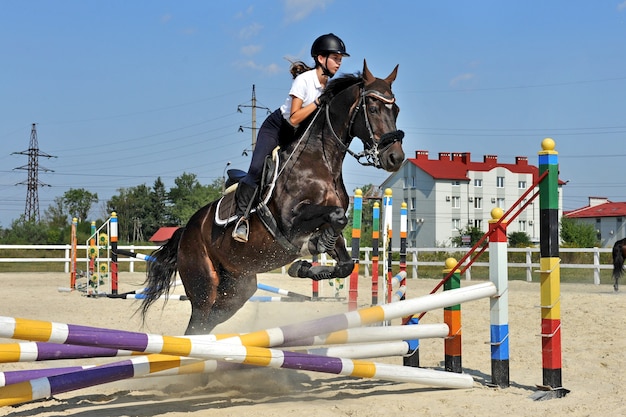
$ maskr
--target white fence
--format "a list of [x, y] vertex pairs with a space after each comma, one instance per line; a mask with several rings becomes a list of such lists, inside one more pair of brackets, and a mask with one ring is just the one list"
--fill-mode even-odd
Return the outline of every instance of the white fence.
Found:
[[[64, 271], [69, 274], [71, 258], [71, 246], [67, 245], [0, 245], [0, 263], [33, 263], [37, 262], [64, 263]], [[589, 270], [594, 284], [600, 285], [600, 270], [612, 270], [612, 264], [600, 264], [600, 253], [611, 253], [611, 248], [561, 248], [559, 253], [593, 253], [593, 260], [592, 264], [560, 264], [562, 275], [566, 269], [585, 269]], [[420, 266], [444, 266], [442, 261], [418, 261], [419, 254], [426, 253], [438, 253], [447, 252], [457, 254], [465, 254], [470, 248], [407, 248], [407, 270], [409, 278], [418, 278]], [[532, 281], [536, 271], [539, 267], [539, 262], [532, 262], [533, 254], [538, 258], [539, 248], [509, 248], [508, 253], [525, 253], [525, 262], [508, 264], [509, 268], [525, 268], [526, 281]], [[361, 248], [362, 254], [360, 264], [364, 266], [366, 278], [370, 276], [372, 248]], [[13, 258], [3, 257], [2, 251], [11, 249], [22, 250], [33, 250], [33, 257], [23, 258]], [[145, 246], [125, 246], [119, 245], [119, 249], [135, 252], [149, 253], [157, 247], [151, 245]], [[86, 245], [77, 245], [78, 254], [85, 254], [77, 258], [78, 270], [88, 262]], [[135, 263], [145, 262], [132, 257], [118, 256], [118, 263], [129, 263], [129, 272], [134, 272]], [[44, 258], [36, 255], [39, 250], [58, 250], [60, 256]], [[474, 262], [472, 266], [489, 267], [488, 262]], [[472, 271], [470, 266], [465, 273], [465, 279], [471, 280]], [[399, 253], [399, 248], [393, 248], [393, 253]], [[382, 265], [382, 253], [381, 251], [379, 265]], [[392, 263], [397, 266], [398, 261]], [[484, 252], [489, 253], [488, 249]]]

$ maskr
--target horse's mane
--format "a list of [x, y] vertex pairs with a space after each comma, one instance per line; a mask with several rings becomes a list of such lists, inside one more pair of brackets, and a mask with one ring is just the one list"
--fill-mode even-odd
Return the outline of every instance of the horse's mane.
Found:
[[342, 74], [340, 77], [330, 80], [325, 89], [324, 94], [330, 97], [334, 96], [340, 92], [350, 87], [363, 81], [361, 72], [353, 74]]

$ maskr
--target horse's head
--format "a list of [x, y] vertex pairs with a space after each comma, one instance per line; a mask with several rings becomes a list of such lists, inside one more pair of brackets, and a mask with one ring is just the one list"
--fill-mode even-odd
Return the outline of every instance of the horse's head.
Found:
[[363, 143], [365, 148], [364, 155], [367, 160], [367, 165], [372, 165], [390, 172], [394, 172], [398, 170], [405, 159], [405, 155], [402, 147], [403, 132], [397, 129], [396, 122], [399, 111], [391, 86], [397, 75], [398, 66], [384, 79], [380, 79], [373, 76], [364, 59], [364, 66], [362, 75], [363, 83], [360, 89], [360, 97], [353, 114], [349, 134], [359, 137]]

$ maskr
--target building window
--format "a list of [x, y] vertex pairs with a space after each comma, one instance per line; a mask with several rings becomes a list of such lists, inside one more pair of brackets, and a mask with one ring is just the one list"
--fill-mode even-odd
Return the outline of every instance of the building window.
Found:
[[526, 221], [524, 220], [520, 220], [518, 223], [519, 232], [525, 232], [527, 231], [526, 226]]
[[410, 208], [411, 210], [415, 210], [417, 205], [416, 202], [416, 198], [414, 197], [413, 196], [410, 200], [410, 204], [411, 204]]
[[482, 188], [483, 184], [483, 183], [482, 179], [474, 179], [474, 187], [481, 188]]
[[498, 207], [502, 209], [506, 208], [505, 207], [505, 199], [503, 198], [497, 198], [496, 205]]
[[475, 219], [474, 222], [474, 227], [482, 231], [482, 219]]
[[474, 208], [477, 209], [481, 209], [483, 208], [482, 203], [483, 198], [481, 197], [474, 197]]
[[496, 188], [504, 188], [504, 177], [500, 176], [499, 175], [496, 179]]
[[451, 203], [452, 201], [452, 208], [460, 208], [460, 197], [458, 196], [452, 196]]
[[411, 219], [411, 230], [409, 231], [416, 231], [417, 229], [417, 220], [415, 219]]
[[526, 189], [527, 187], [527, 185], [526, 181], [518, 181], [518, 188], [521, 189]]
[[453, 186], [460, 186], [460, 181], [456, 180], [454, 181], [452, 181], [451, 184]]
[[452, 230], [456, 230], [460, 231], [461, 229], [461, 220], [459, 219], [454, 219], [453, 217], [452, 222]]

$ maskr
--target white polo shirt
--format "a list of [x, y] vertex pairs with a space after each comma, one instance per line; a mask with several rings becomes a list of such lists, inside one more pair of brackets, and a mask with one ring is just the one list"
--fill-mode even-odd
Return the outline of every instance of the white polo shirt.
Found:
[[292, 97], [297, 97], [303, 101], [303, 107], [312, 103], [321, 95], [324, 89], [319, 80], [315, 69], [312, 69], [301, 74], [296, 77], [293, 82], [287, 98], [284, 103], [280, 108], [283, 116], [289, 123], [292, 103]]

